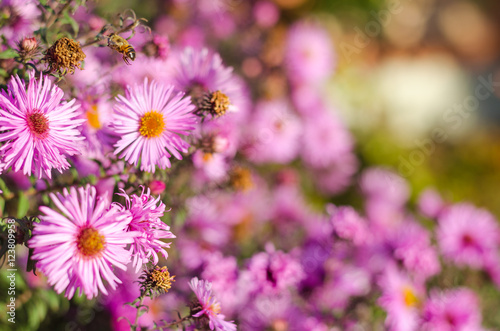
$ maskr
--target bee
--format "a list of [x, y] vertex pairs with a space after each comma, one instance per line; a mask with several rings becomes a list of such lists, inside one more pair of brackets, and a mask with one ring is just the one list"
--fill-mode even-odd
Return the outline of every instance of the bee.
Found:
[[118, 52], [123, 55], [123, 59], [126, 64], [130, 65], [129, 59], [133, 61], [135, 60], [136, 56], [136, 52], [134, 48], [130, 45], [126, 39], [122, 37], [115, 33], [112, 33], [108, 38], [108, 47]]

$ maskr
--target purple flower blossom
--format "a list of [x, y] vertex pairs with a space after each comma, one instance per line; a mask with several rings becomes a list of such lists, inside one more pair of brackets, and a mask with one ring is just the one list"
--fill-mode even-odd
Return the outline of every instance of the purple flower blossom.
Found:
[[2, 14], [2, 19], [6, 19], [6, 21], [2, 22], [2, 26], [0, 29], [0, 35], [5, 37], [10, 46], [14, 46], [16, 41], [20, 40], [23, 36], [32, 35], [36, 29], [36, 19], [40, 12], [37, 6], [37, 2], [33, 0], [2, 0], [0, 7], [0, 11]]
[[293, 25], [290, 29], [288, 35], [285, 54], [285, 62], [288, 73], [289, 79], [296, 84], [306, 83], [318, 84], [325, 81], [333, 72], [335, 60], [331, 38], [325, 30], [317, 26], [303, 22], [300, 22]]
[[425, 216], [431, 218], [437, 218], [440, 214], [446, 207], [445, 203], [441, 197], [438, 192], [432, 189], [428, 189], [421, 193], [418, 202], [418, 207], [421, 213]]
[[437, 231], [437, 237], [440, 248], [444, 257], [459, 266], [468, 266], [474, 268], [482, 268], [487, 264], [489, 257], [497, 251], [500, 233], [498, 223], [492, 214], [483, 209], [478, 209], [471, 205], [466, 203], [461, 203], [450, 207], [443, 213], [440, 216], [438, 220], [439, 224]]
[[429, 331], [433, 330], [452, 331], [479, 331], [486, 330], [481, 327], [481, 314], [479, 308], [479, 300], [473, 291], [465, 288], [456, 288], [443, 291], [435, 289], [431, 291], [429, 298], [425, 305], [423, 313], [423, 325], [422, 330]]
[[422, 285], [414, 282], [407, 275], [400, 271], [394, 266], [386, 266], [385, 272], [379, 281], [379, 285], [382, 291], [382, 295], [378, 300], [379, 305], [387, 311], [386, 325], [390, 331], [409, 331], [418, 330], [419, 322], [419, 308], [422, 302], [424, 294], [424, 289]]
[[208, 318], [208, 323], [210, 330], [223, 331], [231, 331], [236, 330], [236, 325], [231, 321], [226, 321], [224, 315], [220, 313], [221, 309], [220, 304], [214, 296], [212, 292], [212, 283], [203, 280], [199, 280], [195, 277], [189, 282], [189, 286], [195, 294], [198, 300], [200, 306], [198, 311], [192, 316], [200, 318], [204, 317]]
[[336, 235], [341, 238], [352, 241], [356, 245], [360, 245], [366, 243], [369, 234], [366, 220], [365, 220], [351, 207], [340, 207], [333, 210], [333, 214], [331, 219]]
[[307, 117], [304, 122], [303, 136], [301, 149], [302, 158], [307, 165], [313, 168], [326, 168], [338, 162], [343, 162], [345, 156], [351, 153], [353, 145], [353, 140], [350, 134], [339, 120], [334, 113], [330, 113], [327, 109], [323, 109], [323, 111], [314, 116]]
[[45, 215], [40, 216], [41, 223], [35, 225], [32, 237], [29, 242], [29, 247], [34, 249], [33, 258], [38, 261], [37, 266], [47, 277], [50, 285], [54, 285], [57, 293], [61, 293], [66, 290], [65, 296], [70, 300], [78, 287], [89, 299], [97, 296], [99, 289], [104, 295], [108, 293], [103, 282], [103, 278], [113, 290], [122, 281], [113, 273], [112, 266], [125, 270], [127, 265], [130, 261], [130, 252], [126, 250], [126, 245], [133, 242], [136, 233], [126, 231], [131, 219], [130, 213], [123, 211], [115, 206], [110, 205], [108, 201], [101, 197], [96, 197], [96, 191], [94, 187], [64, 189], [62, 194], [58, 193], [50, 195], [53, 202], [61, 212], [43, 206], [39, 208]]
[[157, 254], [161, 253], [166, 260], [169, 255], [165, 249], [170, 247], [170, 243], [166, 243], [160, 240], [175, 238], [175, 235], [170, 232], [170, 227], [160, 220], [165, 211], [165, 206], [158, 196], [156, 199], [150, 195], [150, 189], [145, 192], [144, 187], [140, 197], [134, 194], [130, 196], [122, 190], [121, 196], [125, 198], [126, 202], [125, 209], [122, 205], [117, 205], [123, 209], [128, 211], [132, 214], [132, 219], [129, 224], [128, 231], [132, 231], [138, 234], [131, 246], [132, 260], [132, 265], [136, 268], [136, 272], [139, 271], [143, 264], [148, 262], [152, 259], [154, 265], [158, 264], [158, 258]]
[[300, 143], [299, 139], [302, 133], [302, 127], [298, 117], [292, 113], [289, 106], [285, 100], [276, 100], [272, 101], [261, 101], [256, 105], [251, 124], [248, 132], [251, 142], [251, 147], [245, 149], [250, 159], [257, 163], [268, 162], [272, 162], [285, 164], [293, 160], [297, 155], [299, 151]]
[[279, 293], [290, 287], [296, 286], [304, 277], [304, 273], [301, 264], [293, 256], [280, 251], [274, 251], [274, 247], [268, 247], [268, 251], [255, 254], [248, 263], [248, 270], [253, 278], [253, 290], [264, 294], [271, 293]]
[[233, 110], [246, 111], [247, 105], [244, 89], [242, 83], [233, 73], [233, 68], [224, 66], [221, 57], [216, 53], [211, 52], [205, 48], [201, 50], [196, 50], [187, 46], [179, 57], [177, 69], [172, 82], [177, 88], [185, 92], [194, 96], [200, 96], [202, 93], [220, 91], [229, 97], [229, 101], [233, 106], [228, 110]]
[[193, 113], [194, 107], [190, 102], [190, 98], [183, 98], [183, 93], [173, 93], [173, 86], [166, 87], [153, 81], [150, 85], [145, 78], [143, 86], [136, 85], [127, 89], [126, 97], [118, 96], [112, 128], [121, 138], [115, 145], [115, 155], [119, 154], [128, 162], [137, 166], [140, 160], [142, 170], [154, 173], [157, 165], [161, 170], [171, 166], [170, 159], [172, 155], [181, 161], [182, 157], [179, 151], [187, 152], [189, 144], [181, 139], [179, 135], [188, 135], [194, 128], [196, 117]]
[[54, 167], [60, 172], [70, 167], [65, 155], [73, 155], [80, 154], [81, 147], [79, 143], [84, 138], [78, 129], [85, 120], [78, 118], [78, 107], [74, 99], [67, 103], [62, 102], [64, 92], [58, 87], [53, 85], [47, 77], [42, 77], [38, 80], [31, 73], [27, 89], [24, 82], [17, 76], [13, 77], [8, 85], [8, 92], [0, 92], [0, 141], [5, 142], [0, 150], [5, 169], [11, 167], [15, 171], [22, 170], [24, 174], [31, 175], [33, 171], [37, 177], [41, 178], [44, 172], [51, 179], [51, 171]]

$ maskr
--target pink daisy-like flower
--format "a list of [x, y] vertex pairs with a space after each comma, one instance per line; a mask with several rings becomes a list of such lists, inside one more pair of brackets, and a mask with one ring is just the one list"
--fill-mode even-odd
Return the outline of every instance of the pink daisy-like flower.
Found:
[[126, 231], [131, 220], [130, 213], [111, 205], [108, 200], [102, 197], [96, 197], [96, 189], [90, 186], [77, 188], [64, 189], [63, 194], [58, 193], [50, 195], [53, 202], [61, 212], [41, 205], [40, 210], [46, 214], [39, 217], [42, 221], [34, 226], [33, 235], [29, 242], [29, 247], [34, 249], [33, 258], [38, 261], [37, 266], [48, 279], [48, 283], [53, 286], [58, 294], [66, 290], [65, 296], [70, 300], [78, 287], [89, 299], [98, 295], [98, 290], [107, 294], [103, 278], [113, 290], [122, 281], [113, 273], [112, 266], [126, 270], [126, 266], [130, 261], [130, 252], [126, 248], [127, 244], [132, 243], [136, 233]]
[[401, 331], [409, 331], [418, 330], [419, 322], [419, 310], [425, 291], [422, 285], [411, 280], [408, 275], [400, 271], [393, 265], [389, 265], [386, 269], [379, 282], [379, 285], [382, 291], [382, 294], [377, 303], [387, 311], [387, 317], [385, 323], [388, 330]]
[[179, 151], [187, 152], [189, 145], [178, 135], [189, 135], [194, 128], [196, 117], [193, 113], [194, 107], [190, 102], [190, 98], [183, 98], [184, 93], [173, 93], [173, 86], [165, 86], [154, 81], [150, 85], [145, 78], [143, 86], [137, 85], [127, 88], [126, 97], [118, 96], [112, 128], [121, 138], [115, 145], [115, 155], [120, 154], [128, 162], [137, 166], [140, 160], [142, 170], [154, 173], [156, 165], [162, 169], [172, 166], [169, 159], [172, 155], [181, 161], [182, 157]]
[[10, 167], [15, 171], [21, 171], [25, 174], [31, 175], [33, 171], [41, 179], [43, 172], [50, 178], [52, 167], [61, 172], [70, 167], [65, 155], [73, 155], [80, 154], [79, 141], [84, 139], [78, 129], [85, 120], [79, 118], [78, 107], [73, 99], [67, 103], [62, 103], [63, 92], [58, 86], [53, 86], [49, 79], [41, 77], [38, 81], [31, 73], [27, 90], [24, 82], [16, 75], [8, 85], [8, 92], [0, 92], [0, 141], [5, 142], [0, 149], [0, 153], [3, 157], [1, 161], [6, 169]]
[[477, 209], [472, 204], [462, 203], [450, 207], [444, 213], [440, 214], [438, 221], [439, 225], [437, 232], [438, 243], [442, 252], [444, 257], [452, 261], [459, 266], [468, 266], [474, 268], [481, 268], [486, 265], [490, 256], [497, 251], [500, 234], [500, 230], [498, 224], [493, 215], [483, 209]]
[[423, 317], [424, 322], [422, 330], [463, 331], [479, 331], [484, 330], [481, 325], [481, 315], [479, 302], [475, 293], [469, 289], [463, 288], [456, 288], [443, 291], [432, 290], [424, 308]]
[[285, 63], [288, 70], [289, 77], [295, 84], [306, 83], [310, 83], [317, 84], [326, 80], [332, 74], [336, 61], [335, 55], [333, 51], [333, 46], [327, 31], [317, 26], [303, 22], [300, 22], [293, 25], [289, 31], [287, 41]]
[[220, 91], [228, 97], [231, 105], [227, 111], [244, 110], [247, 106], [242, 82], [233, 73], [233, 68], [224, 66], [221, 57], [216, 53], [211, 52], [205, 48], [201, 50], [196, 50], [188, 46], [179, 56], [177, 70], [174, 76], [173, 82], [176, 87], [191, 94], [194, 97], [199, 97], [207, 92], [211, 92]]
[[221, 309], [220, 304], [214, 296], [212, 292], [212, 283], [194, 277], [190, 282], [189, 285], [197, 297], [199, 305], [192, 308], [193, 317], [199, 318], [199, 322], [203, 322], [203, 318], [208, 318], [208, 323], [210, 330], [223, 331], [231, 331], [236, 330], [236, 325], [231, 321], [224, 321], [225, 316], [220, 313]]
[[284, 99], [269, 101], [261, 101], [256, 106], [249, 129], [248, 135], [252, 146], [246, 149], [248, 156], [254, 161], [259, 163], [268, 162], [273, 162], [285, 164], [293, 160], [298, 155], [300, 144], [300, 137], [302, 133], [302, 126], [299, 118], [292, 113], [288, 104]]
[[170, 247], [170, 243], [165, 243], [159, 239], [175, 238], [175, 235], [170, 232], [170, 227], [160, 220], [165, 211], [165, 206], [158, 196], [156, 199], [150, 195], [150, 188], [144, 193], [144, 187], [140, 196], [135, 195], [128, 196], [123, 189], [121, 195], [126, 199], [126, 208], [132, 215], [132, 220], [129, 225], [128, 230], [140, 233], [140, 235], [134, 238], [134, 242], [131, 247], [132, 257], [132, 264], [136, 269], [137, 273], [142, 265], [152, 259], [155, 266], [158, 262], [158, 258], [157, 253], [161, 253], [166, 258], [169, 256], [165, 249]]

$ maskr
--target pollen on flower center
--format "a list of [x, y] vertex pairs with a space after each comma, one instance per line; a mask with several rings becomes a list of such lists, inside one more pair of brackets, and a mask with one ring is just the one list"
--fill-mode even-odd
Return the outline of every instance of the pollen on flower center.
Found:
[[47, 117], [42, 113], [36, 110], [27, 116], [27, 125], [31, 132], [32, 133], [37, 137], [42, 139], [46, 137], [47, 137], [49, 130], [49, 122]]
[[160, 136], [163, 132], [165, 127], [165, 122], [163, 118], [163, 115], [155, 110], [153, 110], [146, 113], [140, 120], [140, 126], [139, 131], [141, 135], [147, 138], [152, 138]]
[[141, 289], [143, 293], [147, 293], [155, 295], [165, 293], [172, 287], [172, 283], [175, 282], [175, 276], [171, 276], [166, 266], [161, 267], [155, 266], [154, 268], [150, 269], [144, 271], [143, 275], [140, 276], [141, 282]]
[[221, 311], [221, 307], [219, 302], [215, 302], [215, 303], [211, 305], [209, 309], [216, 314], [220, 314]]
[[103, 235], [99, 234], [98, 230], [91, 228], [83, 228], [77, 238], [77, 246], [80, 253], [85, 256], [90, 257], [94, 256], [98, 254], [104, 250], [106, 243], [105, 239]]
[[211, 100], [212, 108], [214, 116], [220, 116], [224, 115], [229, 108], [230, 104], [228, 96], [221, 92], [222, 91], [217, 91], [212, 94]]
[[420, 302], [419, 298], [415, 295], [411, 288], [407, 287], [406, 286], [403, 290], [403, 292], [404, 302], [407, 307], [413, 307], [418, 306]]
[[197, 115], [202, 116], [210, 115], [213, 117], [220, 117], [224, 115], [229, 109], [231, 105], [229, 98], [227, 95], [218, 90], [214, 92], [209, 91], [205, 92], [202, 98], [192, 98], [193, 102], [197, 107]]

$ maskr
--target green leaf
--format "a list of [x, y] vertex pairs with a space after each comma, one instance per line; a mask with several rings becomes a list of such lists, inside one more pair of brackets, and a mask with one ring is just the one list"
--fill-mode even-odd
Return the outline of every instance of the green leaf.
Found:
[[15, 57], [19, 54], [13, 49], [8, 49], [0, 53], [0, 59], [10, 59]]
[[65, 11], [64, 13], [65, 23], [70, 24], [70, 25], [72, 28], [73, 29], [75, 38], [77, 37], [79, 30], [79, 26], [75, 19], [70, 16], [68, 11]]
[[0, 199], [0, 216], [2, 216], [5, 208], [5, 198], [4, 200], [1, 196]]
[[17, 218], [20, 218], [25, 217], [29, 209], [29, 201], [26, 195], [22, 192], [20, 192], [18, 200], [18, 207], [17, 214]]

